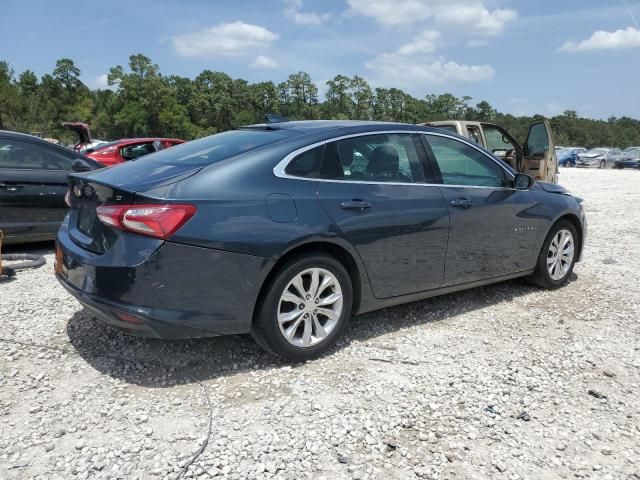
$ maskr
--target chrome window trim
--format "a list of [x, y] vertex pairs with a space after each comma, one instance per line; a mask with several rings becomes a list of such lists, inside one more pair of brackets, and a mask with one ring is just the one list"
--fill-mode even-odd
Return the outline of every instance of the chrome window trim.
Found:
[[469, 185], [456, 185], [440, 183], [421, 183], [365, 181], [359, 180], [344, 180], [301, 177], [287, 174], [285, 170], [288, 164], [296, 157], [305, 152], [323, 145], [336, 141], [364, 136], [392, 134], [406, 134], [431, 135], [443, 137], [465, 144], [473, 148], [485, 156], [500, 167], [506, 172], [508, 178], [512, 178], [514, 174], [510, 171], [495, 158], [485, 152], [472, 142], [441, 133], [433, 132], [427, 132], [419, 130], [387, 130], [383, 131], [364, 132], [345, 135], [324, 140], [302, 147], [286, 155], [273, 169], [273, 174], [279, 178], [303, 181], [308, 181], [330, 183], [362, 184], [373, 185], [391, 185], [414, 186], [433, 186], [449, 188], [473, 188], [503, 190], [514, 190], [514, 188], [506, 187], [481, 186]]

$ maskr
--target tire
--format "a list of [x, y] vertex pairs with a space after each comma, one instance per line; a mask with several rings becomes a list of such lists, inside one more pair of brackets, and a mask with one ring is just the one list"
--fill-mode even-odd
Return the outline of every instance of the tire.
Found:
[[[537, 261], [536, 268], [533, 274], [526, 279], [531, 283], [546, 289], [556, 289], [561, 287], [567, 283], [573, 271], [577, 259], [579, 238], [576, 230], [572, 223], [567, 220], [559, 220], [550, 230], [544, 242]], [[552, 246], [563, 242], [562, 231], [570, 235], [570, 241], [572, 245], [572, 252], [570, 260], [564, 263], [562, 261], [562, 255], [554, 255]], [[552, 263], [554, 257], [558, 259], [553, 265], [557, 266], [557, 270], [553, 270]], [[555, 275], [550, 272], [553, 271]]]
[[601, 160], [599, 166], [600, 169], [602, 169], [606, 168], [606, 162], [605, 160]]
[[[341, 263], [331, 256], [318, 252], [295, 257], [284, 264], [272, 278], [258, 303], [251, 328], [251, 333], [255, 341], [266, 350], [288, 361], [301, 362], [319, 357], [328, 351], [342, 334], [351, 316], [353, 300], [352, 282], [346, 269]], [[304, 290], [304, 297], [300, 293], [297, 284]], [[318, 287], [314, 289], [314, 277], [317, 273], [315, 282]], [[324, 289], [320, 290], [324, 282], [328, 282]]]

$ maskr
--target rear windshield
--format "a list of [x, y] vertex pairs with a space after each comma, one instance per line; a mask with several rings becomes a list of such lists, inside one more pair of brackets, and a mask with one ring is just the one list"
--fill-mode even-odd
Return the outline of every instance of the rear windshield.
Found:
[[163, 163], [173, 165], [205, 166], [258, 148], [299, 134], [288, 130], [270, 130], [242, 129], [224, 132], [181, 144], [138, 160], [142, 161], [147, 160], [156, 163]]

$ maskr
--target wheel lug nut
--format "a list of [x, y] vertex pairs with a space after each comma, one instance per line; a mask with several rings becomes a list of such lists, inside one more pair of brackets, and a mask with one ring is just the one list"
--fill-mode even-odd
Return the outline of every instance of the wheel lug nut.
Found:
[[308, 294], [306, 297], [307, 300], [310, 300], [311, 298], [310, 294], [309, 296]]
[[310, 316], [308, 314], [304, 314], [304, 318], [308, 318]]
[[315, 304], [318, 304], [319, 302], [319, 300], [317, 299], [315, 299]]
[[299, 309], [304, 309], [304, 304], [299, 304]]
[[317, 314], [317, 310], [314, 310], [313, 313], [315, 316]]

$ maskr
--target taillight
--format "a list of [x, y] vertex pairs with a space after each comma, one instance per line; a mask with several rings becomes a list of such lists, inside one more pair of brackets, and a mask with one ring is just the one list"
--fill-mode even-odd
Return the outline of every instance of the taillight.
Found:
[[97, 217], [105, 224], [114, 228], [162, 239], [167, 239], [188, 221], [196, 212], [196, 207], [192, 205], [178, 204], [164, 204], [162, 205], [105, 205], [97, 207]]

